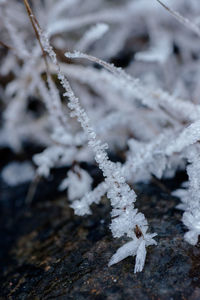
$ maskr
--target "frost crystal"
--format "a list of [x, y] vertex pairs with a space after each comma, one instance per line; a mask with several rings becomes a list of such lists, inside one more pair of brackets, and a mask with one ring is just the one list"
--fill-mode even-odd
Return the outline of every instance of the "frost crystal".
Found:
[[[0, 130], [0, 147], [7, 146], [17, 153], [22, 151], [25, 142], [41, 146], [43, 151], [33, 155], [37, 178], [50, 176], [52, 168], [67, 167], [67, 175], [60, 184], [61, 191], [66, 189], [70, 205], [77, 215], [92, 214], [91, 206], [99, 203], [104, 195], [109, 199], [112, 207], [110, 229], [114, 238], [123, 238], [127, 242], [118, 249], [109, 262], [110, 266], [130, 256], [135, 256], [135, 272], [142, 271], [145, 262], [147, 247], [156, 244], [154, 238], [155, 234], [150, 234], [148, 222], [143, 214], [135, 208], [136, 195], [132, 187], [133, 183], [150, 181], [153, 176], [159, 179], [173, 177], [177, 170], [187, 170], [189, 181], [173, 194], [182, 199], [178, 207], [184, 211], [182, 220], [188, 231], [185, 235], [185, 240], [193, 245], [197, 244], [200, 231], [200, 162], [199, 150], [200, 130], [200, 111], [199, 96], [200, 92], [199, 51], [199, 20], [200, 8], [197, 0], [168, 0], [167, 4], [174, 9], [168, 7], [160, 1], [138, 0], [117, 1], [69, 0], [57, 0], [31, 1], [31, 8], [26, 0], [27, 13], [22, 2], [0, 0], [0, 25], [1, 44], [6, 50], [2, 52], [0, 75], [6, 83], [0, 84], [0, 103], [3, 110], [1, 117], [2, 123]], [[3, 168], [2, 177], [10, 186], [33, 179], [35, 175], [31, 166], [26, 164], [14, 164]], [[98, 165], [104, 177], [103, 181], [92, 189], [93, 181], [92, 175], [81, 167], [83, 162], [89, 165]], [[109, 63], [119, 58], [125, 48], [130, 62], [125, 70]], [[108, 154], [117, 152], [123, 154], [124, 163], [111, 161]], [[30, 109], [32, 101], [36, 101], [40, 109]], [[21, 179], [16, 175], [21, 172]]]
[[92, 179], [88, 173], [84, 170], [77, 166], [76, 165], [73, 169], [68, 172], [68, 174], [67, 178], [62, 181], [59, 187], [60, 190], [64, 190], [68, 188], [68, 197], [70, 201], [77, 200], [75, 199], [79, 199], [82, 197], [91, 190]]

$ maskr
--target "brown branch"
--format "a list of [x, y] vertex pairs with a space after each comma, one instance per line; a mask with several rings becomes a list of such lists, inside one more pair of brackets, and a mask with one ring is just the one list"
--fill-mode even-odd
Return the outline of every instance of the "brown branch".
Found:
[[200, 29], [196, 24], [184, 17], [179, 13], [170, 8], [160, 0], [156, 0], [159, 4], [165, 8], [168, 12], [182, 24], [191, 30], [200, 37]]
[[1, 41], [0, 40], [0, 44], [1, 46], [10, 50], [16, 50], [14, 48]]
[[49, 76], [49, 68], [47, 59], [47, 55], [42, 45], [42, 44], [39, 33], [37, 27], [40, 29], [41, 29], [40, 25], [31, 8], [29, 4], [28, 0], [23, 0], [25, 7], [26, 7], [27, 13], [31, 22], [33, 28], [37, 39], [39, 43], [45, 63], [47, 71], [47, 75]]

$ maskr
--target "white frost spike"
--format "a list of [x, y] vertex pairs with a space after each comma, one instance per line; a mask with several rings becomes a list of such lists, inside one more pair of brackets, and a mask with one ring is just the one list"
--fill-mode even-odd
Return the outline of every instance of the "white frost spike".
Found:
[[134, 240], [127, 243], [118, 249], [116, 253], [114, 254], [109, 262], [108, 266], [110, 266], [117, 263], [122, 260], [129, 256], [135, 256], [140, 242], [139, 240]]
[[127, 243], [118, 249], [117, 251], [112, 257], [108, 265], [109, 266], [113, 265], [126, 258], [129, 256], [135, 256], [136, 254], [136, 260], [135, 264], [134, 273], [141, 272], [144, 266], [146, 255], [146, 244], [144, 239], [143, 238], [137, 239], [137, 238]]
[[194, 144], [200, 140], [200, 121], [196, 121], [189, 126], [184, 129], [176, 140], [167, 147], [166, 152], [167, 155], [171, 155], [176, 152], [181, 152], [185, 148], [193, 144]]
[[153, 238], [157, 235], [155, 234], [150, 234], [146, 233], [148, 227], [144, 227], [142, 231], [142, 235], [139, 239], [135, 236], [132, 241], [129, 242], [124, 245], [117, 250], [117, 251], [112, 257], [108, 265], [109, 266], [115, 264], [129, 256], [135, 256], [136, 254], [136, 259], [134, 273], [142, 271], [144, 266], [146, 255], [146, 247], [151, 245], [155, 245], [157, 244], [155, 240]]
[[189, 177], [189, 181], [188, 186], [185, 185], [186, 189], [180, 189], [174, 192], [174, 195], [179, 196], [181, 199], [182, 203], [178, 205], [178, 209], [182, 209], [185, 211], [183, 215], [182, 220], [184, 224], [189, 230], [184, 236], [185, 240], [192, 245], [196, 245], [198, 241], [198, 237], [200, 234], [200, 197], [199, 193], [200, 181], [200, 167], [199, 144], [195, 146], [188, 148], [186, 157], [187, 157], [189, 163], [190, 163], [187, 167], [187, 172]]
[[195, 211], [186, 211], [183, 215], [183, 216], [182, 220], [184, 224], [185, 225], [187, 226], [189, 230], [184, 236], [185, 240], [192, 245], [196, 245], [198, 241], [198, 237], [200, 234], [200, 213], [198, 207], [195, 207]]
[[135, 266], [134, 273], [141, 272], [144, 266], [145, 261], [146, 257], [146, 247], [145, 247], [146, 245], [144, 240], [143, 239], [139, 246], [137, 251], [136, 260]]

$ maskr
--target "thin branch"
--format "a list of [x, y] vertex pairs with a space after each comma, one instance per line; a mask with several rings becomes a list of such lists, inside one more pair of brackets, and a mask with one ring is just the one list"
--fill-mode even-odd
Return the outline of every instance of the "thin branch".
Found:
[[[41, 29], [41, 28], [38, 21], [37, 20], [37, 19], [34, 14], [29, 4], [28, 0], [23, 0], [25, 6], [27, 11], [27, 13], [31, 22], [33, 28], [37, 39], [39, 43], [40, 47], [42, 51], [42, 52], [46, 67], [48, 76], [50, 76], [48, 63], [47, 59], [47, 55], [42, 45], [41, 41], [37, 28]], [[35, 26], [37, 25], [37, 27]]]
[[155, 0], [166, 9], [171, 14], [182, 24], [191, 30], [200, 37], [200, 28], [194, 23], [185, 17], [184, 17], [179, 13], [170, 8], [165, 4], [161, 1], [159, 0]]
[[10, 50], [14, 50], [16, 49], [12, 47], [1, 41], [0, 42], [0, 46], [1, 46]]

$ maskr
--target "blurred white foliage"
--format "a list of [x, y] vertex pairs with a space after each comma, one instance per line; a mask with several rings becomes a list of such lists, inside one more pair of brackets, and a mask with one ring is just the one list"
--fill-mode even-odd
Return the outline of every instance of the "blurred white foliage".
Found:
[[[196, 244], [200, 233], [199, 188], [199, 162], [198, 145], [200, 137], [199, 70], [199, 15], [200, 11], [199, 0], [168, 0], [164, 2], [174, 8], [171, 12], [187, 29], [180, 25], [157, 1], [143, 0], [110, 1], [106, 0], [57, 0], [32, 1], [32, 8], [42, 28], [32, 19], [37, 29], [42, 46], [49, 56], [45, 62], [22, 1], [8, 0], [0, 0], [0, 40], [9, 47], [3, 54], [1, 61], [0, 76], [9, 78], [5, 88], [0, 82], [1, 100], [3, 108], [0, 135], [0, 146], [7, 146], [20, 153], [25, 141], [37, 143], [45, 148], [42, 152], [34, 155], [33, 160], [37, 168], [36, 175], [48, 177], [52, 168], [63, 166], [71, 167], [60, 186], [61, 189], [67, 189], [68, 197], [76, 214], [83, 215], [92, 213], [90, 207], [93, 203], [98, 204], [105, 194], [110, 199], [112, 208], [110, 228], [114, 237], [126, 236], [131, 240], [118, 249], [111, 259], [109, 265], [115, 264], [128, 256], [136, 256], [135, 272], [142, 271], [145, 262], [146, 247], [156, 244], [153, 234], [148, 233], [148, 223], [144, 215], [134, 207], [136, 196], [129, 184], [141, 181], [149, 181], [153, 175], [158, 178], [174, 176], [176, 170], [186, 168], [189, 176], [189, 183], [175, 193], [183, 200], [179, 207], [184, 210], [183, 223], [190, 229], [185, 235], [185, 240], [192, 244]], [[103, 173], [105, 180], [91, 191], [92, 179], [88, 172], [79, 167], [79, 163], [83, 161], [89, 163], [96, 161]], [[123, 48], [130, 52], [131, 60], [126, 71], [107, 62], [119, 57]], [[124, 164], [112, 162], [106, 153], [108, 146], [113, 153], [116, 149], [123, 150], [126, 156]], [[37, 115], [28, 108], [31, 96], [43, 102], [46, 111]], [[18, 184], [15, 175], [17, 166], [3, 169], [2, 177], [9, 184]], [[58, 83], [55, 74], [63, 87], [58, 89]], [[22, 165], [24, 173], [28, 166]], [[183, 13], [185, 18], [173, 10]], [[89, 60], [89, 67], [83, 59]], [[26, 171], [25, 177], [31, 179]], [[75, 57], [77, 61], [69, 63]], [[140, 48], [136, 45], [139, 40]], [[188, 20], [195, 20], [194, 24]], [[67, 99], [68, 106], [64, 104]]]
[[83, 51], [87, 50], [89, 47], [91, 45], [97, 40], [101, 38], [109, 29], [109, 27], [107, 24], [101, 23], [99, 23], [94, 26], [91, 27], [84, 35], [81, 39], [76, 45], [75, 48], [80, 50]]
[[62, 181], [59, 187], [60, 190], [64, 190], [67, 189], [68, 199], [71, 201], [78, 199], [82, 197], [91, 190], [92, 179], [90, 175], [83, 169], [78, 166], [75, 165], [73, 169], [68, 172], [68, 174], [67, 178]]
[[2, 171], [1, 174], [2, 177], [5, 182], [10, 186], [15, 186], [26, 182], [31, 181], [34, 179], [34, 175], [35, 175], [34, 169], [31, 163], [27, 161], [28, 162], [12, 162], [5, 166]]
[[172, 52], [171, 41], [164, 37], [164, 38], [159, 37], [159, 40], [155, 42], [155, 45], [151, 45], [153, 46], [147, 51], [140, 52], [136, 53], [135, 58], [137, 60], [145, 61], [150, 62], [154, 62], [165, 63]]

